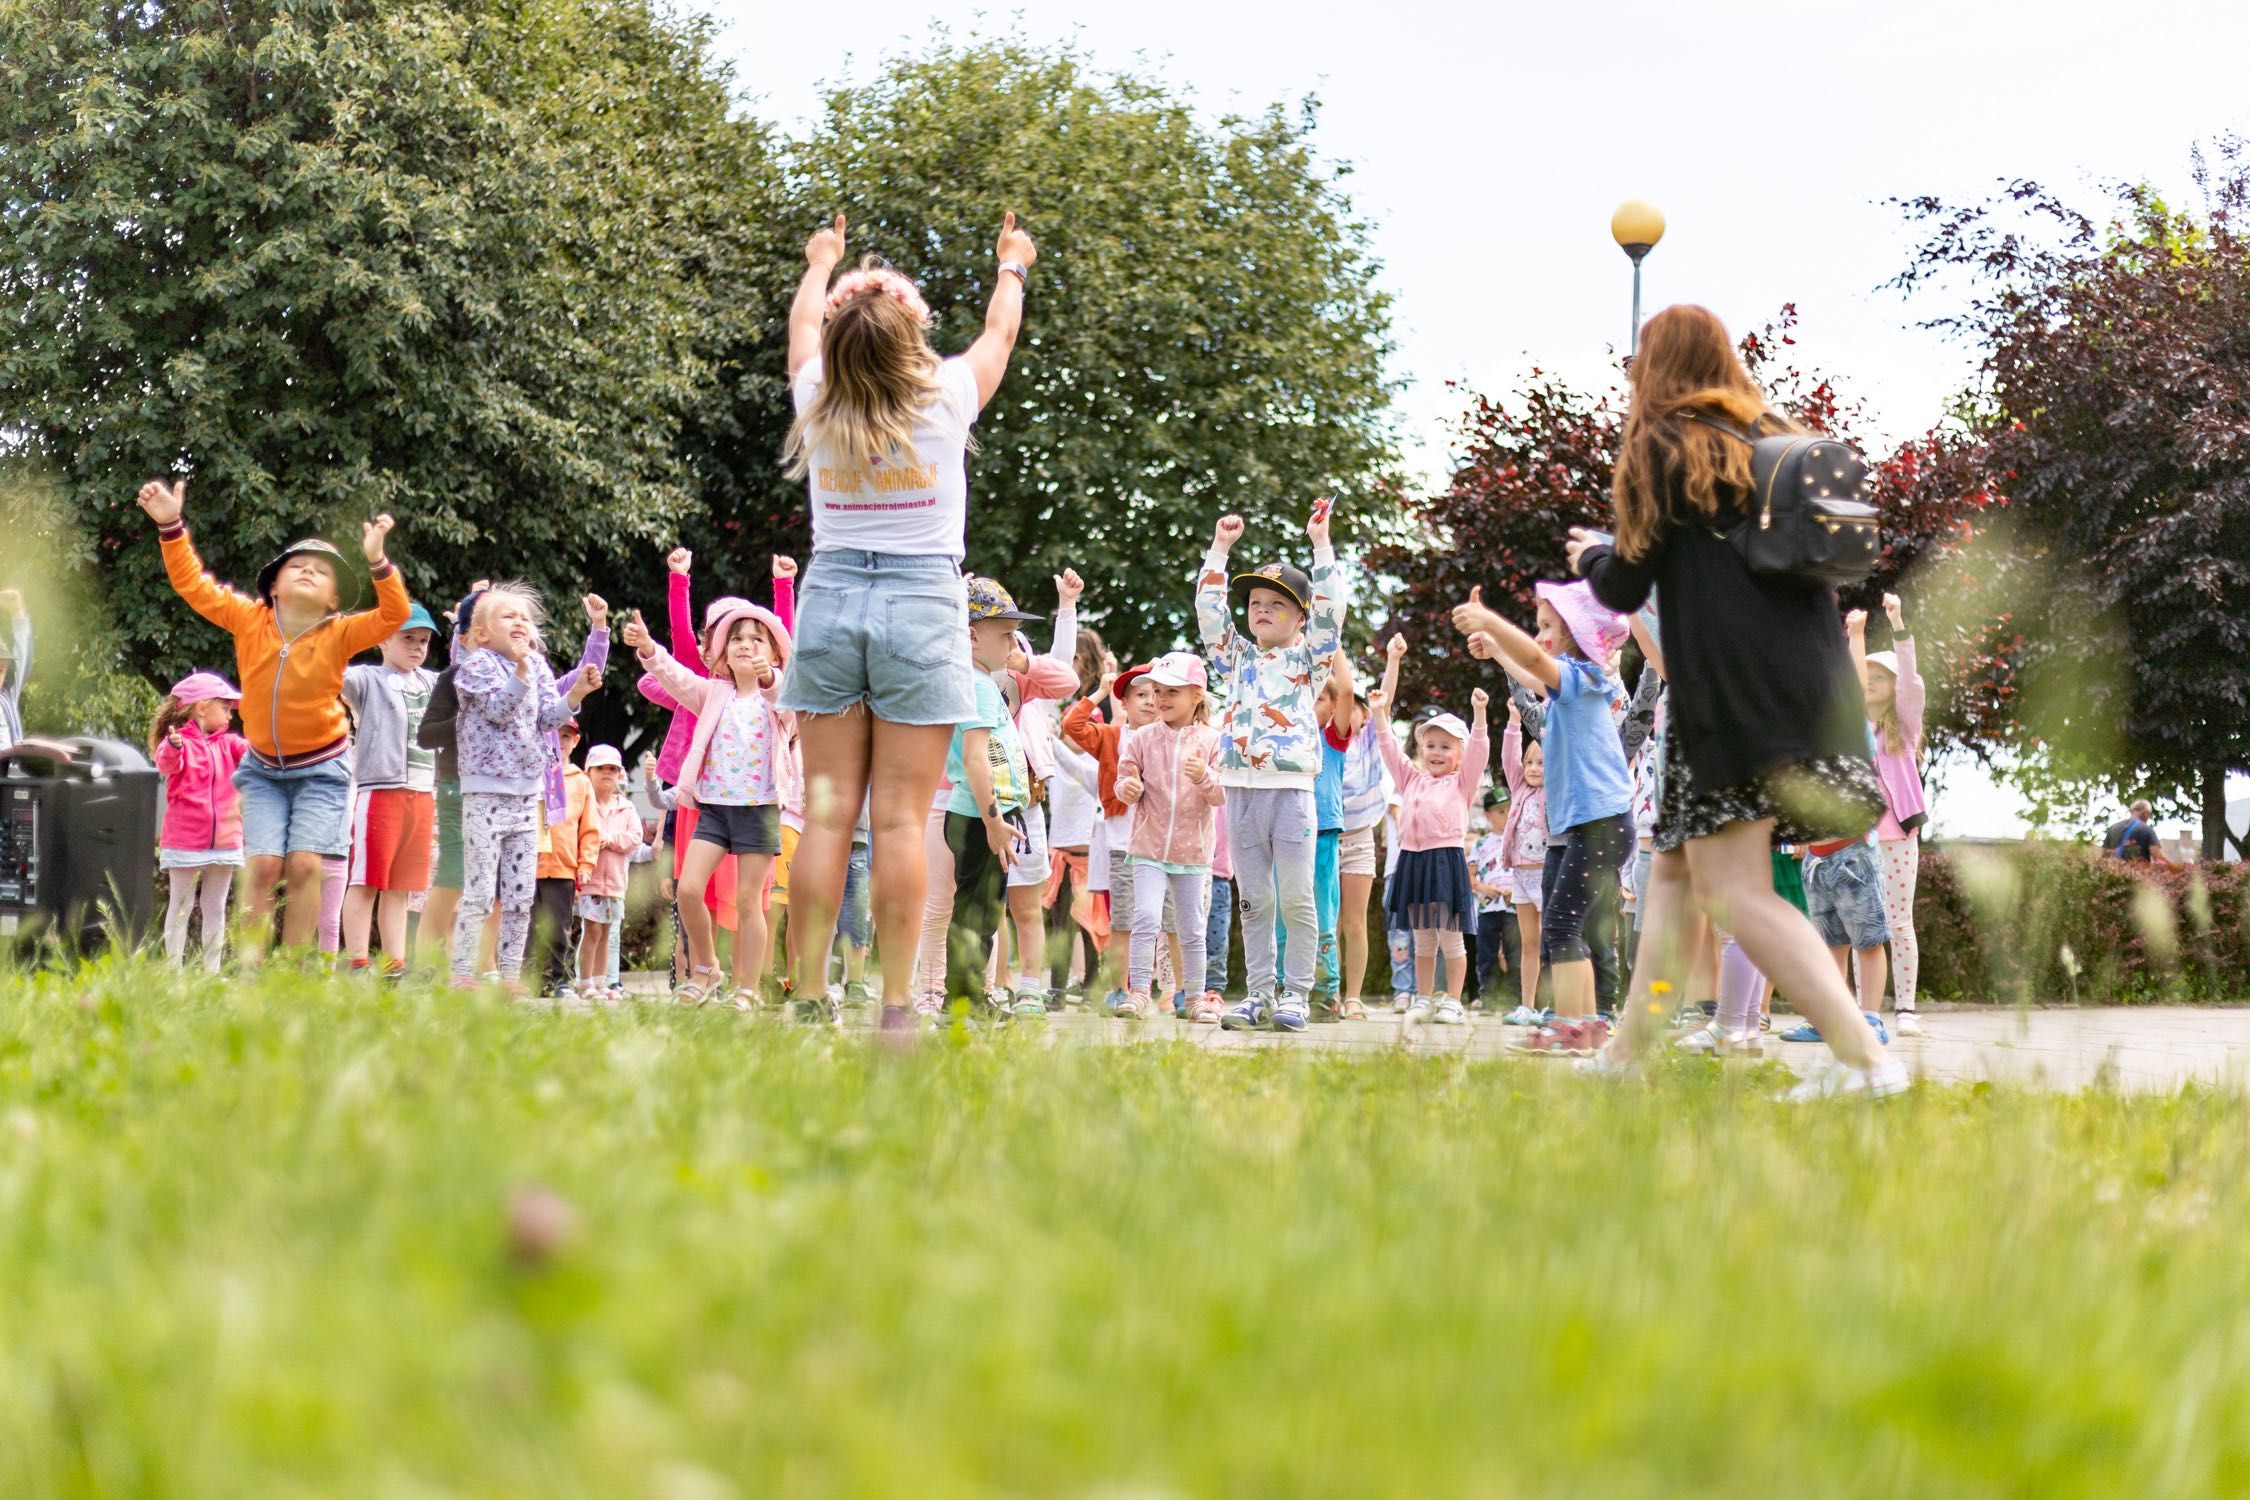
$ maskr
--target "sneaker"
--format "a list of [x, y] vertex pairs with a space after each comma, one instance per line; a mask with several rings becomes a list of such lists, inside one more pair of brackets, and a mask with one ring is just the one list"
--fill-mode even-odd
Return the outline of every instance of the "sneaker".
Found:
[[1393, 997], [1393, 1007], [1394, 1013], [1403, 1015], [1411, 1008], [1415, 997], [1411, 993], [1403, 991], [1395, 991]]
[[1801, 1023], [1797, 1026], [1780, 1034], [1780, 1041], [1794, 1043], [1820, 1043], [1822, 1039], [1818, 1030], [1809, 1023]]
[[347, 969], [348, 977], [367, 977], [371, 967], [369, 958], [364, 957], [349, 959]]
[[878, 1045], [896, 1049], [910, 1046], [916, 1032], [928, 1023], [917, 1012], [920, 1006], [918, 1001], [914, 1007], [883, 1005], [876, 1031]]
[[[408, 974], [408, 966], [405, 960], [400, 958], [390, 958], [383, 964], [380, 977], [386, 982], [395, 983], [404, 981]], [[1911, 1011], [1905, 1014], [1911, 1015]]]
[[1903, 1062], [1893, 1058], [1885, 1058], [1868, 1068], [1859, 1070], [1836, 1062], [1814, 1073], [1780, 1096], [1784, 1102], [1796, 1103], [1856, 1099], [1882, 1100], [1903, 1094], [1912, 1087], [1912, 1079]]
[[1715, 1020], [1675, 1040], [1674, 1046], [1684, 1054], [1716, 1058], [1762, 1058], [1764, 1048], [1758, 1032], [1746, 1028], [1738, 1032], [1722, 1027]]
[[1895, 1012], [1892, 1024], [1893, 1033], [1899, 1037], [1921, 1037], [1925, 1035], [1916, 1012], [1911, 1009]]
[[1104, 997], [1103, 1008], [1106, 1013], [1115, 1015], [1127, 997], [1126, 992], [1122, 989], [1113, 989]]
[[1621, 1055], [1617, 1049], [1606, 1046], [1600, 1050], [1572, 1059], [1572, 1071], [1579, 1076], [1616, 1081], [1622, 1080], [1632, 1075], [1637, 1068], [1634, 1061]]
[[1449, 996], [1438, 1001], [1431, 1019], [1438, 1025], [1463, 1025], [1468, 1019], [1460, 1002]]
[[1502, 1025], [1514, 1027], [1535, 1027], [1543, 1023], [1542, 1013], [1524, 1005], [1520, 1004], [1502, 1017]]
[[1881, 1044], [1888, 1046], [1890, 1037], [1879, 1014], [1874, 1012], [1862, 1012], [1876, 1033]]
[[1271, 1024], [1275, 1030], [1286, 1032], [1302, 1032], [1310, 1019], [1306, 997], [1285, 993], [1272, 1009]]
[[1060, 1001], [1063, 1006], [1071, 1008], [1079, 1008], [1085, 1006], [1087, 999], [1087, 991], [1081, 986], [1069, 986], [1062, 991]]
[[1148, 993], [1141, 991], [1133, 991], [1127, 993], [1111, 1010], [1118, 1019], [1139, 1020], [1146, 1016], [1151, 1002]]
[[1038, 1014], [1043, 1015], [1050, 1009], [1046, 985], [1035, 981], [1019, 981], [1014, 988], [1012, 1009], [1015, 1014], [1028, 1016], [1033, 1012], [1026, 1006], [1035, 1005]]
[[1174, 992], [1171, 1003], [1172, 1012], [1175, 1018], [1184, 1019], [1188, 1011], [1188, 1001], [1187, 992], [1183, 989]]
[[1420, 1024], [1429, 1018], [1431, 1007], [1430, 999], [1418, 995], [1410, 997], [1410, 1003], [1405, 1013], [1405, 1019], [1408, 1024]]
[[1267, 1025], [1272, 1008], [1269, 1000], [1263, 996], [1254, 994], [1222, 1013], [1220, 1023], [1223, 1029], [1231, 1031], [1243, 1031], [1259, 1029]]
[[1209, 991], [1189, 1003], [1188, 1019], [1192, 1024], [1205, 1025], [1215, 1025], [1220, 1023], [1224, 1008], [1223, 997], [1217, 991]]
[[871, 995], [864, 981], [847, 981], [842, 988], [841, 1003], [846, 1006], [860, 1007], [871, 1003]]
[[[911, 1008], [917, 1017], [934, 1021], [943, 1015], [945, 1008], [944, 996], [941, 990], [927, 989], [917, 995]], [[889, 1024], [888, 1018], [892, 1007], [885, 1007], [885, 1025]]]
[[818, 998], [796, 1000], [790, 1006], [790, 1013], [795, 1021], [807, 1024], [836, 1024], [840, 1022], [840, 1010], [836, 1003], [824, 994]]

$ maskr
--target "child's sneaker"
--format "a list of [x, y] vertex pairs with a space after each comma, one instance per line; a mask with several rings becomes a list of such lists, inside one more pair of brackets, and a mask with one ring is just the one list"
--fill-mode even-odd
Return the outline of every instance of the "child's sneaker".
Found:
[[[383, 981], [390, 983], [404, 982], [408, 974], [408, 965], [404, 959], [394, 957], [385, 961], [380, 976]], [[1905, 1015], [1911, 1016], [1911, 1011]]]
[[1438, 1000], [1431, 1018], [1435, 1023], [1443, 1025], [1462, 1025], [1468, 1020], [1461, 1002], [1452, 997], [1448, 996]]
[[1074, 985], [1065, 988], [1061, 994], [1061, 1004], [1068, 1008], [1081, 1008], [1087, 1003], [1087, 991], [1081, 986]]
[[1431, 1002], [1429, 998], [1417, 995], [1408, 996], [1409, 1003], [1405, 1012], [1406, 1024], [1423, 1024], [1430, 1018]]
[[1502, 1018], [1502, 1025], [1514, 1027], [1535, 1027], [1542, 1024], [1543, 1017], [1541, 1012], [1534, 1010], [1527, 1005], [1519, 1004]]
[[1205, 1025], [1219, 1025], [1224, 1008], [1222, 995], [1215, 991], [1208, 991], [1189, 1003], [1188, 1019], [1192, 1024]]
[[1308, 1004], [1305, 997], [1285, 992], [1273, 1008], [1271, 1015], [1271, 1024], [1274, 1030], [1293, 1033], [1305, 1031], [1309, 1018]]
[[1416, 997], [1409, 992], [1395, 990], [1392, 1003], [1394, 1013], [1403, 1015], [1413, 1007]]
[[865, 982], [856, 980], [846, 982], [842, 988], [841, 1003], [846, 1006], [861, 1007], [871, 1004], [871, 996]]
[[1009, 1013], [1017, 1020], [1046, 1020], [1048, 1015], [1047, 999], [1043, 986], [1015, 990]]
[[1910, 1009], [1895, 1012], [1892, 1023], [1892, 1032], [1900, 1038], [1921, 1037], [1925, 1034], [1916, 1012]]
[[1126, 991], [1120, 988], [1114, 988], [1104, 997], [1103, 1008], [1106, 1013], [1116, 1015], [1127, 997]]
[[1111, 1010], [1118, 1019], [1139, 1020], [1145, 1018], [1150, 1002], [1147, 992], [1135, 990], [1126, 993]]
[[912, 1008], [916, 1016], [925, 1020], [934, 1022], [942, 1016], [945, 1008], [943, 992], [935, 989], [926, 989], [916, 996]]
[[1886, 1047], [1889, 1043], [1890, 1037], [1879, 1014], [1875, 1012], [1862, 1012], [1872, 1029], [1876, 1032], [1879, 1042]]
[[348, 977], [357, 978], [369, 976], [371, 964], [368, 957], [357, 957], [349, 960], [347, 972]]
[[1867, 1069], [1857, 1069], [1837, 1062], [1818, 1070], [1781, 1096], [1784, 1102], [1798, 1103], [1857, 1099], [1880, 1100], [1903, 1094], [1911, 1088], [1912, 1080], [1903, 1062], [1887, 1056]]
[[1256, 1030], [1266, 1025], [1271, 1011], [1271, 1004], [1264, 996], [1252, 994], [1243, 1001], [1223, 1012], [1220, 1023], [1223, 1029], [1230, 1031]]

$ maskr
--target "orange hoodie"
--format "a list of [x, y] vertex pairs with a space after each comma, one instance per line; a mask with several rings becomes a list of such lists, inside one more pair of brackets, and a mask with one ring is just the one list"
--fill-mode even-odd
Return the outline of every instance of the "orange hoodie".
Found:
[[1115, 793], [1123, 726], [1105, 722], [1096, 717], [1096, 704], [1092, 698], [1082, 698], [1065, 711], [1059, 726], [1060, 732], [1067, 741], [1082, 751], [1097, 758], [1097, 793], [1104, 815], [1111, 818], [1122, 815], [1130, 809]]
[[331, 615], [290, 641], [283, 640], [274, 607], [218, 582], [204, 569], [182, 522], [158, 529], [162, 553], [171, 585], [196, 612], [234, 637], [241, 698], [242, 729], [253, 750], [266, 761], [291, 769], [342, 756], [349, 749], [348, 722], [342, 699], [343, 673], [352, 657], [381, 643], [403, 626], [411, 609], [407, 589], [388, 560], [372, 571], [378, 607], [348, 615]]
[[602, 848], [602, 824], [594, 803], [589, 774], [574, 764], [565, 765], [566, 815], [560, 823], [546, 825], [542, 808], [542, 825], [539, 838], [536, 878], [581, 880], [592, 871]]

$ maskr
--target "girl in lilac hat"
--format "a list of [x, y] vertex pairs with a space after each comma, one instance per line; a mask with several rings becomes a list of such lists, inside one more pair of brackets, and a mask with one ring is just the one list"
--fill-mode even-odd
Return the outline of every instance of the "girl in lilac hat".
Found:
[[1628, 631], [1625, 619], [1596, 601], [1587, 583], [1537, 583], [1537, 634], [1527, 634], [1483, 604], [1478, 588], [1452, 616], [1476, 657], [1502, 660], [1546, 692], [1548, 703], [1541, 738], [1549, 841], [1542, 881], [1541, 964], [1551, 976], [1557, 1024], [1533, 1037], [1538, 1050], [1591, 1051], [1607, 1041], [1606, 1028], [1598, 1019], [1591, 941], [1609, 940], [1620, 898], [1619, 871], [1631, 847], [1628, 819], [1633, 788], [1611, 710], [1625, 696], [1610, 663]]
[[248, 741], [230, 728], [240, 693], [218, 674], [198, 671], [181, 680], [160, 707], [150, 728], [149, 742], [156, 766], [164, 779], [166, 802], [160, 842], [160, 867], [168, 873], [169, 901], [164, 927], [167, 956], [175, 965], [183, 961], [191, 912], [200, 908], [204, 968], [216, 973], [223, 957], [227, 898], [235, 873], [244, 863], [243, 820], [232, 777], [248, 748]]

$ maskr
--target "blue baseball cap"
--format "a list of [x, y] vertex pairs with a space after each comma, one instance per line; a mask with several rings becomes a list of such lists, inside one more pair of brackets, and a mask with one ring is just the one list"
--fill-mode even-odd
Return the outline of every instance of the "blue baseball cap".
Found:
[[409, 618], [399, 628], [400, 632], [416, 629], [429, 630], [434, 636], [438, 630], [437, 622], [425, 606], [418, 602], [410, 604]]

